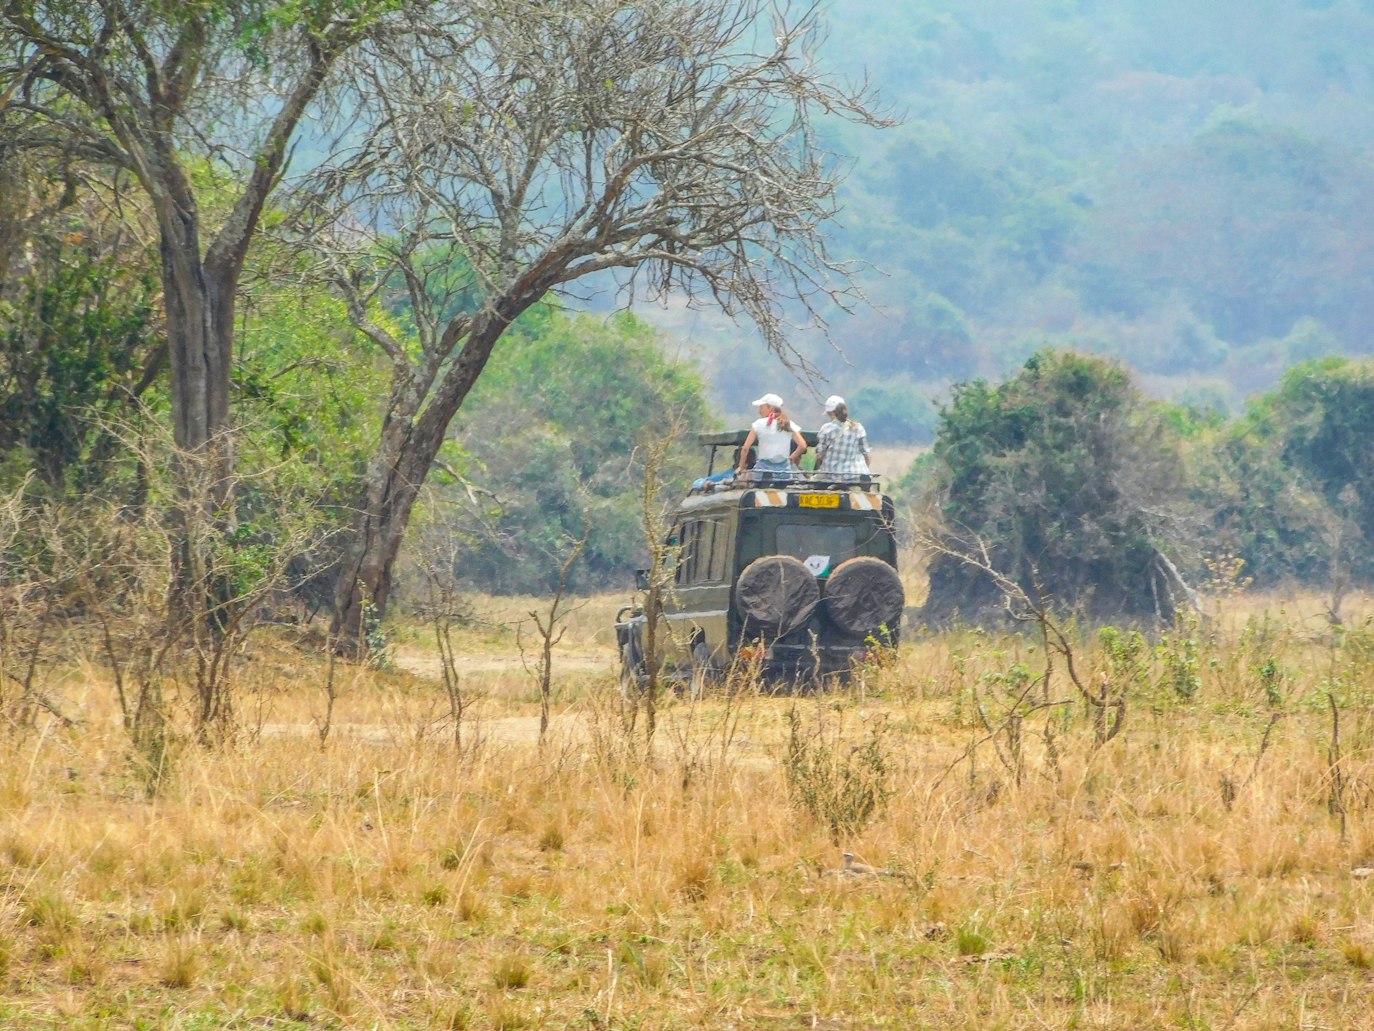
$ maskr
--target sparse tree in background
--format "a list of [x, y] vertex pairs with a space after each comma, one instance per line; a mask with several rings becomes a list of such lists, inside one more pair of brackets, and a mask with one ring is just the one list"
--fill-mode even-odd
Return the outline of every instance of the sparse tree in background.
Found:
[[[691, 432], [715, 429], [699, 375], [690, 364], [667, 357], [661, 336], [642, 320], [625, 312], [610, 319], [552, 312], [533, 328], [525, 321], [503, 341], [501, 360], [488, 367], [449, 431], [468, 481], [486, 489], [435, 492], [448, 503], [429, 514], [451, 526], [465, 541], [458, 576], [471, 587], [498, 593], [546, 594], [554, 590], [561, 560], [550, 560], [567, 538], [580, 539], [584, 520], [591, 523], [584, 553], [568, 572], [567, 589], [576, 592], [626, 585], [625, 573], [641, 561], [638, 490], [642, 451], [631, 452], [633, 443], [657, 433], [672, 443], [660, 476], [683, 487], [700, 473], [701, 454]], [[669, 414], [684, 428], [679, 434], [669, 428]], [[538, 401], [531, 401], [531, 384], [537, 384]]]
[[567, 619], [577, 605], [568, 598], [568, 585], [570, 573], [586, 546], [591, 530], [590, 520], [584, 518], [582, 537], [575, 539], [568, 535], [562, 542], [561, 554], [548, 556], [549, 560], [555, 561], [558, 569], [558, 580], [545, 612], [534, 608], [528, 614], [536, 629], [539, 640], [539, 652], [532, 671], [540, 692], [539, 742], [541, 746], [545, 743], [550, 720], [553, 685], [553, 650], [561, 641], [567, 625]]
[[[755, 0], [678, 0], [650, 5], [593, 0], [554, 5], [490, 2], [438, 5], [410, 37], [381, 40], [355, 51], [347, 72], [356, 89], [355, 148], [300, 185], [298, 228], [318, 252], [320, 272], [348, 302], [355, 322], [392, 362], [393, 378], [384, 426], [337, 589], [335, 627], [346, 640], [361, 644], [365, 610], [384, 610], [391, 595], [393, 565], [418, 492], [454, 418], [510, 325], [547, 295], [600, 274], [604, 286], [618, 273], [622, 297], [675, 295], [694, 305], [713, 305], [756, 325], [774, 353], [791, 355], [782, 308], [790, 298], [814, 316], [854, 299], [849, 267], [830, 258], [820, 231], [835, 212], [840, 169], [815, 132], [820, 113], [876, 126], [867, 90], [836, 85], [820, 74], [814, 60], [820, 25], [816, 8], [775, 8]], [[411, 327], [387, 318], [381, 302], [398, 281], [410, 297]], [[456, 282], [452, 271], [463, 266], [471, 274]]]

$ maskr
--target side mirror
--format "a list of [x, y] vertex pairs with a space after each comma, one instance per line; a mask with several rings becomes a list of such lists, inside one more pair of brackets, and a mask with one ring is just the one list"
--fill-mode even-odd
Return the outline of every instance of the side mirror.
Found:
[[649, 577], [650, 569], [635, 569], [635, 580], [637, 589], [647, 591], [650, 586]]

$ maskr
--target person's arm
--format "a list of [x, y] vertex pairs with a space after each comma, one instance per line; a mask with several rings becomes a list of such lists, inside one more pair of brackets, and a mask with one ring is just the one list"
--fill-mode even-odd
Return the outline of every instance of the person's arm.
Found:
[[793, 430], [793, 439], [797, 446], [791, 457], [791, 462], [795, 465], [799, 464], [801, 458], [806, 453], [807, 445], [804, 437], [799, 430]]
[[739, 459], [736, 470], [737, 475], [745, 473], [749, 452], [758, 437], [755, 430], [751, 429], [747, 435], [743, 445], [740, 450]]

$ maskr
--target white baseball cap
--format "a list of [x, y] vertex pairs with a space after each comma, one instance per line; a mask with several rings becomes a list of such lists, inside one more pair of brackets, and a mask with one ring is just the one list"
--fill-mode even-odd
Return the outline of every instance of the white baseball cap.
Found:
[[833, 412], [839, 406], [845, 404], [844, 398], [838, 395], [832, 395], [825, 400], [825, 411], [828, 413]]
[[763, 405], [768, 405], [775, 408], [783, 408], [783, 401], [781, 397], [774, 393], [766, 393], [760, 398], [752, 402], [752, 406], [757, 407]]

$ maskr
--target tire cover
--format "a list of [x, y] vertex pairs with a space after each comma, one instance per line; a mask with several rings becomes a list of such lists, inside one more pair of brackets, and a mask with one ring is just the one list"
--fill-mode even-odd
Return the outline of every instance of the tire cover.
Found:
[[780, 637], [806, 622], [819, 604], [820, 594], [818, 581], [800, 560], [787, 555], [772, 555], [755, 559], [741, 573], [735, 585], [735, 607], [745, 621], [746, 632], [761, 633], [767, 636]]
[[884, 626], [895, 630], [903, 613], [905, 602], [904, 590], [896, 570], [878, 558], [865, 556], [850, 559], [837, 566], [829, 576], [825, 593], [826, 609], [832, 621], [843, 630], [855, 634], [866, 635]]

